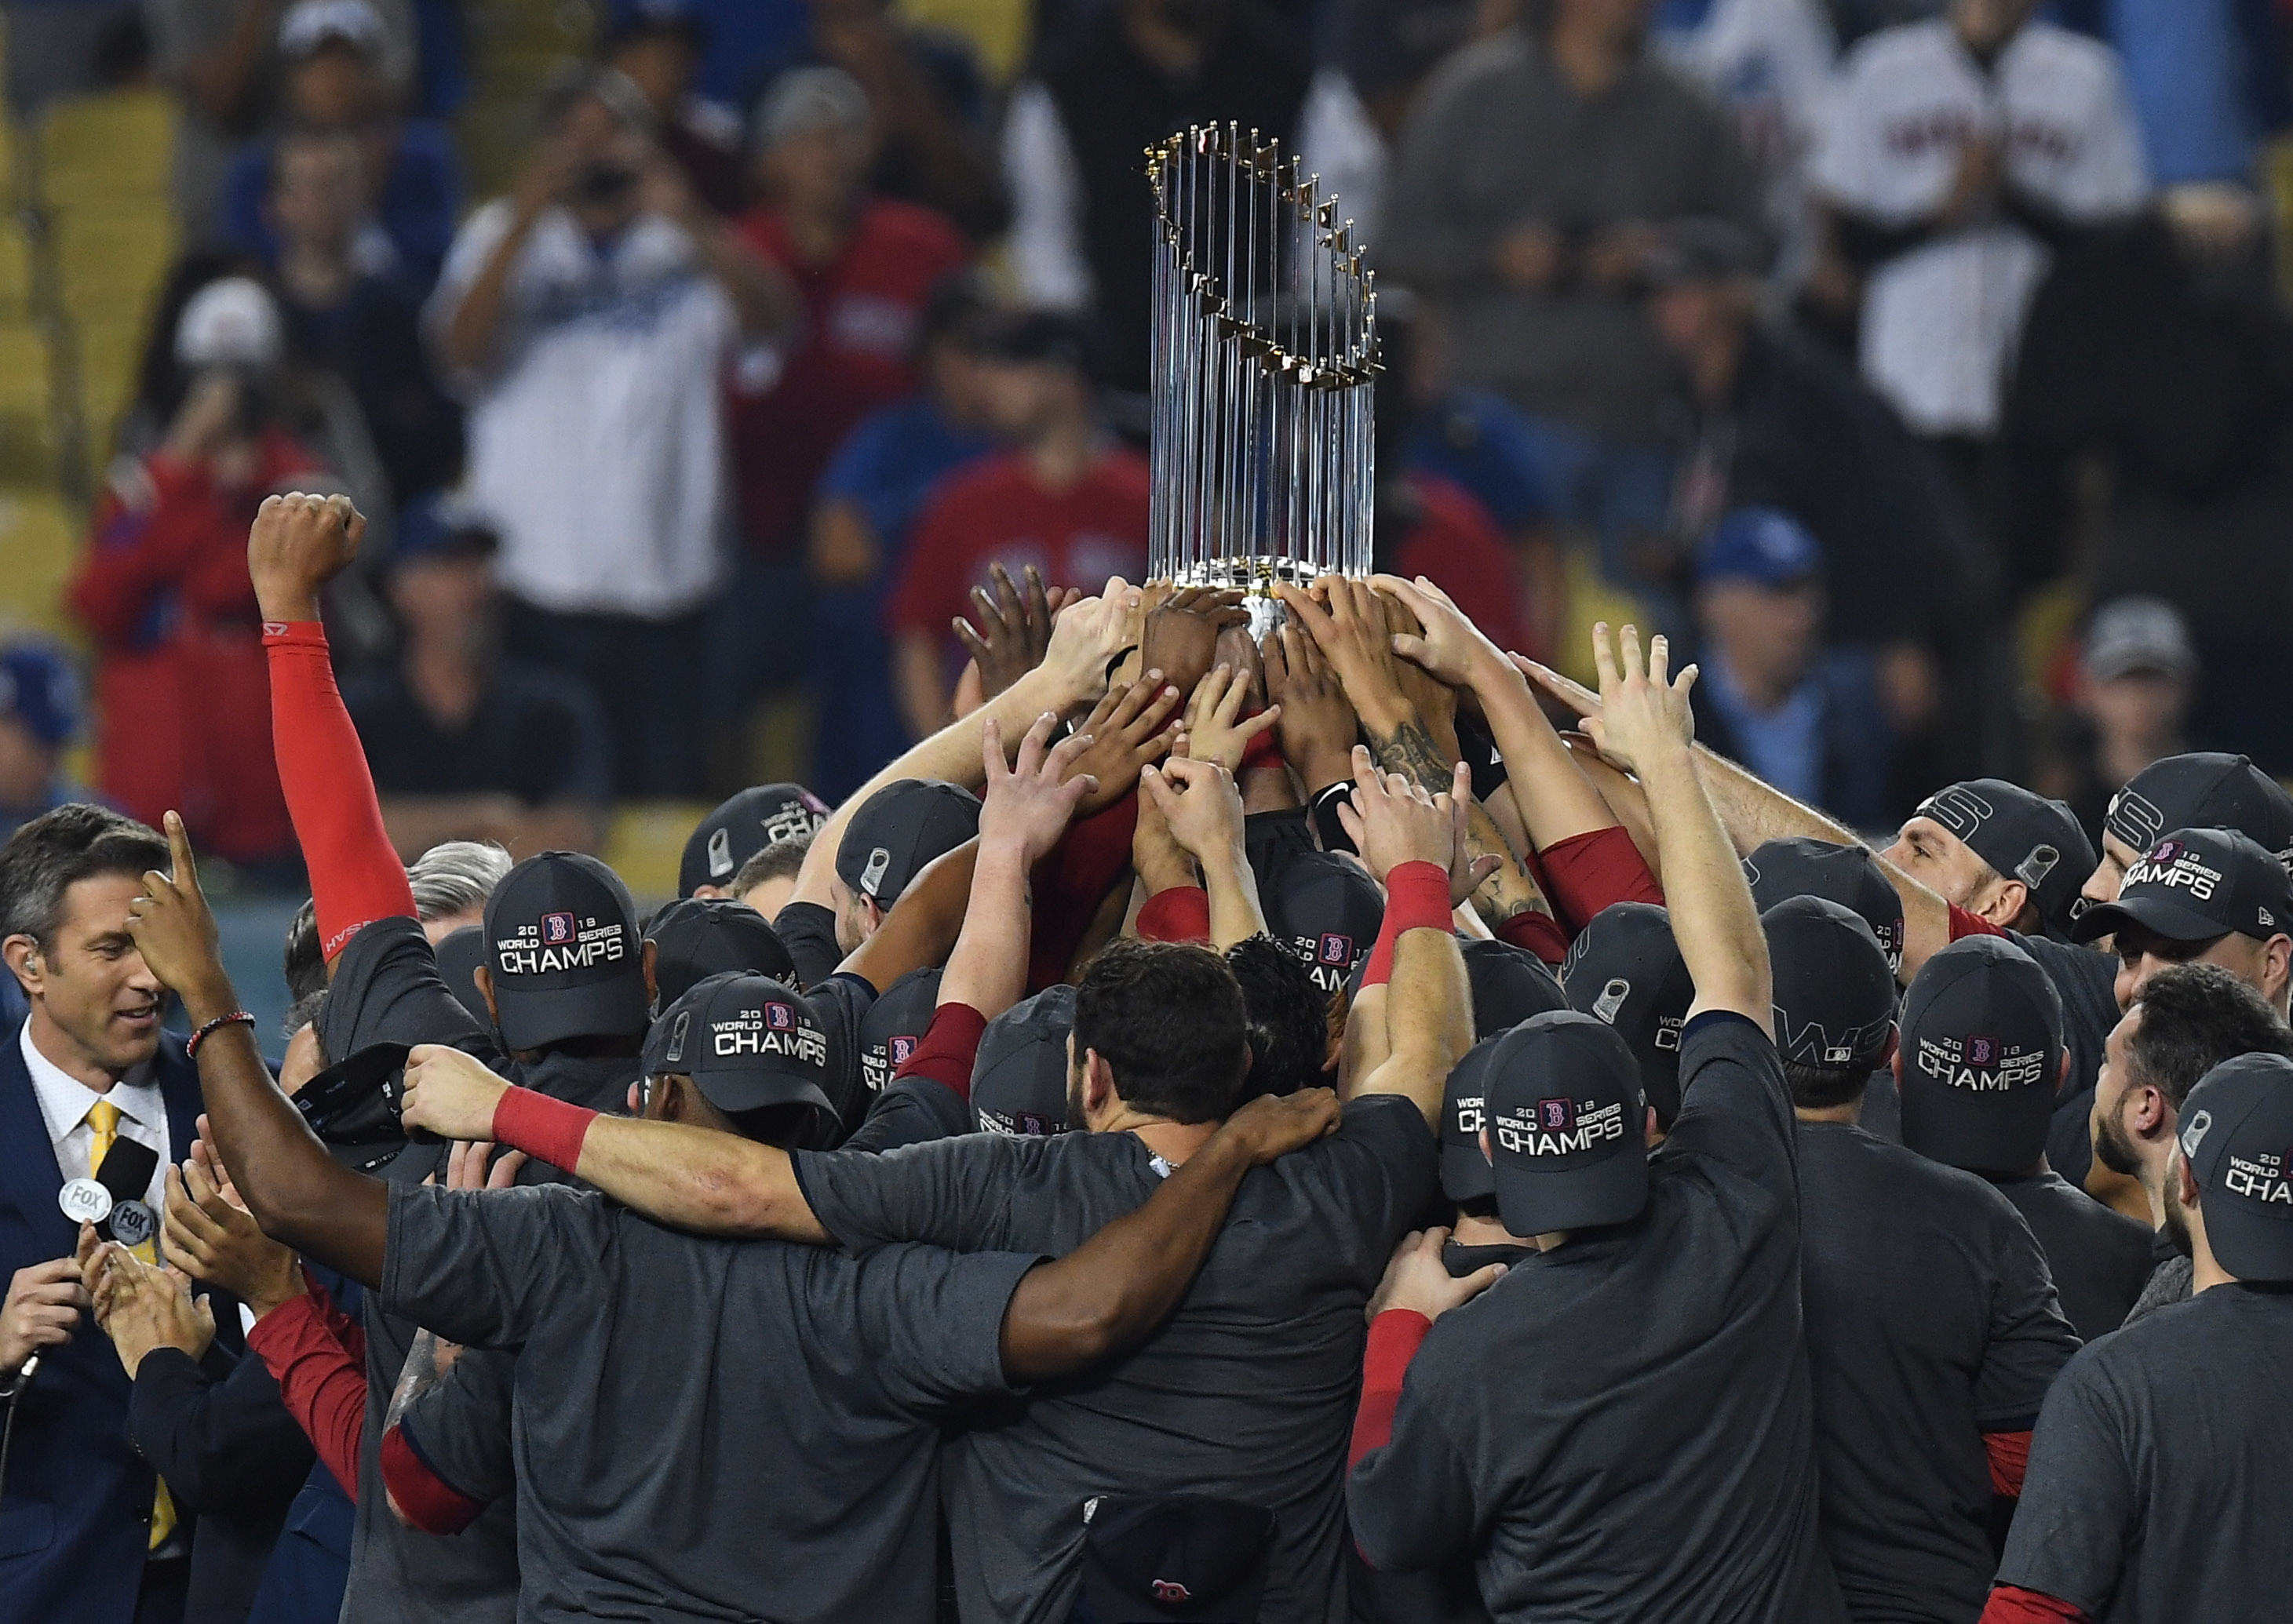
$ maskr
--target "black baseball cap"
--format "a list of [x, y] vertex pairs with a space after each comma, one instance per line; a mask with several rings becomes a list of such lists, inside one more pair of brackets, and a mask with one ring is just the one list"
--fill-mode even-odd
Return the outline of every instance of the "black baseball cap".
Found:
[[862, 1015], [858, 1030], [860, 1074], [871, 1094], [881, 1092], [890, 1082], [898, 1067], [908, 1059], [930, 1026], [938, 1000], [943, 966], [928, 965], [906, 973], [888, 985]]
[[1638, 1062], [1645, 1093], [1661, 1127], [1668, 1132], [1680, 1110], [1679, 1058], [1682, 1030], [1695, 994], [1693, 981], [1673, 933], [1667, 909], [1658, 904], [1630, 901], [1609, 905], [1589, 921], [1572, 943], [1562, 967], [1562, 983], [1570, 1006], [1610, 1024], [1623, 1037]]
[[2179, 1143], [2199, 1191], [2207, 1242], [2222, 1268], [2239, 1281], [2293, 1283], [2293, 1059], [2257, 1052], [2234, 1057], [2216, 1065], [2190, 1092], [2179, 1113]]
[[1502, 1037], [1488, 1062], [1484, 1094], [1493, 1179], [1502, 1220], [1508, 1232], [1521, 1236], [1622, 1223], [1638, 1215], [1645, 1205], [1648, 1186], [1643, 1096], [1637, 1064], [1623, 1038], [1603, 1022], [1571, 1010], [1538, 1015]]
[[669, 902], [650, 921], [644, 936], [654, 948], [654, 985], [657, 1006], [665, 1010], [690, 988], [709, 976], [730, 971], [746, 971], [794, 985], [796, 978], [792, 959], [773, 925], [753, 908], [729, 898], [686, 898]]
[[1804, 894], [1787, 898], [1764, 911], [1760, 917], [1770, 956], [1776, 1045], [1784, 1061], [1831, 1070], [1860, 1062], [1881, 1063], [1894, 1022], [1896, 994], [1892, 969], [1865, 917], [1829, 898]]
[[1485, 1087], [1490, 1058], [1509, 1033], [1502, 1031], [1479, 1040], [1452, 1069], [1445, 1084], [1440, 1137], [1439, 1174], [1442, 1193], [1448, 1200], [1460, 1203], [1495, 1196], [1495, 1184], [1490, 1162], [1479, 1140], [1485, 1123]]
[[1495, 940], [1472, 939], [1459, 943], [1469, 982], [1476, 1032], [1485, 1036], [1498, 1033], [1540, 1014], [1569, 1007], [1560, 982], [1544, 961], [1527, 949]]
[[293, 1104], [337, 1164], [399, 1186], [417, 1185], [443, 1165], [447, 1142], [422, 1130], [408, 1130], [401, 1121], [403, 1072], [410, 1049], [407, 1044], [386, 1042], [368, 1046], [314, 1074], [293, 1097]]
[[988, 1023], [976, 1054], [969, 1087], [976, 1124], [980, 1129], [1013, 1137], [1048, 1136], [1082, 1126], [1069, 1119], [1067, 1039], [1074, 1022], [1075, 989], [1063, 983], [1047, 989], [1007, 1009]]
[[785, 982], [752, 973], [729, 972], [706, 977], [669, 1006], [650, 1029], [642, 1055], [646, 1076], [686, 1075], [712, 1106], [737, 1119], [747, 1114], [778, 1107], [806, 1106], [832, 1119], [835, 1111], [826, 1093], [829, 1039], [803, 997]]
[[2175, 829], [2219, 828], [2235, 829], [2281, 860], [2293, 852], [2293, 797], [2245, 755], [2199, 751], [2167, 757], [2143, 769], [2111, 798], [2103, 818], [2103, 830], [2135, 852], [2145, 852]]
[[1931, 820], [1967, 845], [1996, 873], [2020, 881], [2028, 888], [2049, 934], [2058, 935], [2068, 926], [2079, 901], [2080, 888], [2097, 863], [2093, 845], [2069, 807], [2005, 780], [1985, 778], [1952, 784], [1924, 799], [1914, 813]]
[[2281, 860], [2246, 836], [2223, 828], [2180, 828], [2151, 846], [2127, 870], [2117, 901], [2086, 909], [2073, 925], [2073, 936], [2086, 941], [2135, 924], [2172, 941], [2206, 941], [2233, 933], [2262, 940], [2293, 930], [2293, 884]]
[[887, 912], [917, 874], [936, 859], [976, 836], [981, 808], [978, 797], [959, 785], [937, 780], [902, 780], [885, 786], [857, 809], [845, 828], [836, 859], [837, 874], [852, 892], [871, 899]]
[[747, 788], [721, 804], [697, 825], [685, 844], [679, 866], [678, 895], [691, 898], [700, 886], [727, 885], [749, 858], [779, 842], [815, 833], [830, 815], [827, 805], [801, 784], [784, 782]]
[[2044, 1152], [2052, 1122], [2063, 1046], [2062, 999], [2052, 980], [2024, 950], [2003, 936], [1975, 935], [1956, 941], [1931, 957], [1910, 985], [1902, 1007], [1900, 1089], [1903, 1143], [1932, 1160], [1977, 1173], [2004, 1176], [2027, 1175]]
[[474, 972], [485, 960], [486, 933], [482, 925], [473, 925], [458, 928], [434, 944], [433, 956], [440, 976], [454, 997], [482, 1027], [490, 1028], [492, 1016], [476, 986]]
[[1376, 885], [1361, 868], [1341, 856], [1317, 851], [1292, 852], [1260, 878], [1260, 896], [1271, 935], [1300, 957], [1324, 993], [1340, 990], [1373, 946], [1382, 924], [1384, 900]]
[[1260, 1618], [1276, 1526], [1274, 1513], [1263, 1507], [1213, 1497], [1179, 1494], [1150, 1496], [1100, 1496], [1085, 1502], [1082, 1587], [1074, 1616], [1077, 1624], [1237, 1624]]
[[637, 1036], [645, 1030], [648, 1011], [636, 909], [627, 886], [612, 869], [587, 854], [551, 850], [515, 865], [486, 901], [483, 926], [501, 1039], [511, 1051], [532, 1050], [579, 1036]]
[[1884, 954], [1891, 973], [1900, 970], [1904, 940], [1903, 910], [1900, 899], [1876, 857], [1862, 844], [1842, 845], [1810, 837], [1787, 837], [1763, 843], [1743, 863], [1755, 906], [1764, 913], [1787, 899], [1802, 896], [1823, 897], [1852, 910], [1867, 923]]

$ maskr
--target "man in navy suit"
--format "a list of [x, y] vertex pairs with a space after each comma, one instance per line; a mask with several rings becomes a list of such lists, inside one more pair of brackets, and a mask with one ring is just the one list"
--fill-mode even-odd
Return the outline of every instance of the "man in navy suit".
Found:
[[36, 1353], [38, 1372], [14, 1402], [13, 1439], [0, 1496], [0, 1624], [166, 1624], [182, 1615], [190, 1537], [159, 1478], [126, 1440], [131, 1384], [118, 1357], [85, 1320], [88, 1302], [74, 1257], [78, 1229], [57, 1204], [66, 1181], [88, 1176], [117, 1138], [136, 1139], [158, 1153], [145, 1200], [155, 1215], [160, 1210], [163, 1169], [189, 1152], [200, 1105], [198, 1073], [180, 1039], [161, 1033], [162, 991], [127, 934], [128, 901], [142, 893], [141, 874], [168, 866], [168, 846], [154, 830], [101, 807], [72, 803], [24, 824], [0, 852], [0, 957], [29, 1002], [29, 1016], [0, 1042], [0, 1279], [8, 1282], [0, 1316], [0, 1389]]

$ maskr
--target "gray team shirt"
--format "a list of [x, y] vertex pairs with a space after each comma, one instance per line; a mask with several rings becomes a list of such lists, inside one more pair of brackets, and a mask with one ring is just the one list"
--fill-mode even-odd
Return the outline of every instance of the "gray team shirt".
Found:
[[[1102, 1494], [1202, 1493], [1269, 1508], [1277, 1519], [1263, 1624], [1322, 1624], [1345, 1616], [1342, 1479], [1365, 1330], [1361, 1313], [1398, 1240], [1434, 1196], [1437, 1146], [1421, 1111], [1405, 1099], [1381, 1095], [1349, 1103], [1337, 1134], [1246, 1176], [1210, 1256], [1177, 1313], [1149, 1343], [1113, 1367], [1041, 1390], [1006, 1417], [980, 1418], [950, 1444], [948, 1515], [961, 1615], [1006, 1624], [1065, 1624], [1076, 1601], [1085, 1500]], [[855, 1249], [918, 1239], [962, 1249], [1008, 1248], [1063, 1253], [1149, 1198], [1163, 1174], [1134, 1135], [1075, 1133], [1027, 1141], [976, 1134], [873, 1154], [798, 1155], [796, 1170], [819, 1222]]]
[[469, 1346], [516, 1352], [513, 1427], [522, 1621], [612, 1617], [653, 1620], [902, 1620], [932, 1616], [939, 1428], [962, 1400], [1012, 1394], [1001, 1371], [1001, 1329], [1013, 1291], [1039, 1257], [993, 1252], [967, 1257], [921, 1247], [886, 1248], [861, 1262], [821, 1248], [699, 1238], [661, 1227], [592, 1193], [554, 1184], [492, 1192], [393, 1187], [381, 1299], [388, 1311]]

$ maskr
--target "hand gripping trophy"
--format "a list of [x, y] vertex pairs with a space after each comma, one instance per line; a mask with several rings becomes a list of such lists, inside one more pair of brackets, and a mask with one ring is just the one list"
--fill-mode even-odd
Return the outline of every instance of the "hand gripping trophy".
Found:
[[1149, 578], [1244, 590], [1253, 635], [1262, 635], [1281, 615], [1273, 582], [1371, 572], [1373, 474], [1372, 385], [1377, 356], [1374, 279], [1336, 206], [1276, 142], [1232, 125], [1192, 127], [1148, 149], [1147, 167], [1159, 213], [1155, 246]]

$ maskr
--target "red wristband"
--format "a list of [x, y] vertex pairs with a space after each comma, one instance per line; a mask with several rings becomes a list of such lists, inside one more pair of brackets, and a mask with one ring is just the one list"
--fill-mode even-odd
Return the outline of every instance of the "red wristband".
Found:
[[1388, 873], [1386, 907], [1380, 933], [1364, 974], [1364, 988], [1390, 981], [1395, 948], [1402, 933], [1417, 928], [1453, 929], [1453, 916], [1448, 874], [1437, 864], [1421, 860], [1399, 864]]
[[1251, 738], [1245, 747], [1240, 771], [1246, 772], [1263, 768], [1283, 766], [1284, 763], [1276, 729], [1270, 727]]
[[1136, 921], [1140, 940], [1159, 942], [1207, 942], [1210, 938], [1210, 917], [1207, 892], [1199, 886], [1179, 886], [1155, 893], [1142, 907]]
[[576, 1173], [588, 1126], [601, 1113], [565, 1103], [528, 1088], [511, 1087], [500, 1097], [491, 1123], [495, 1143], [513, 1148], [568, 1173]]

